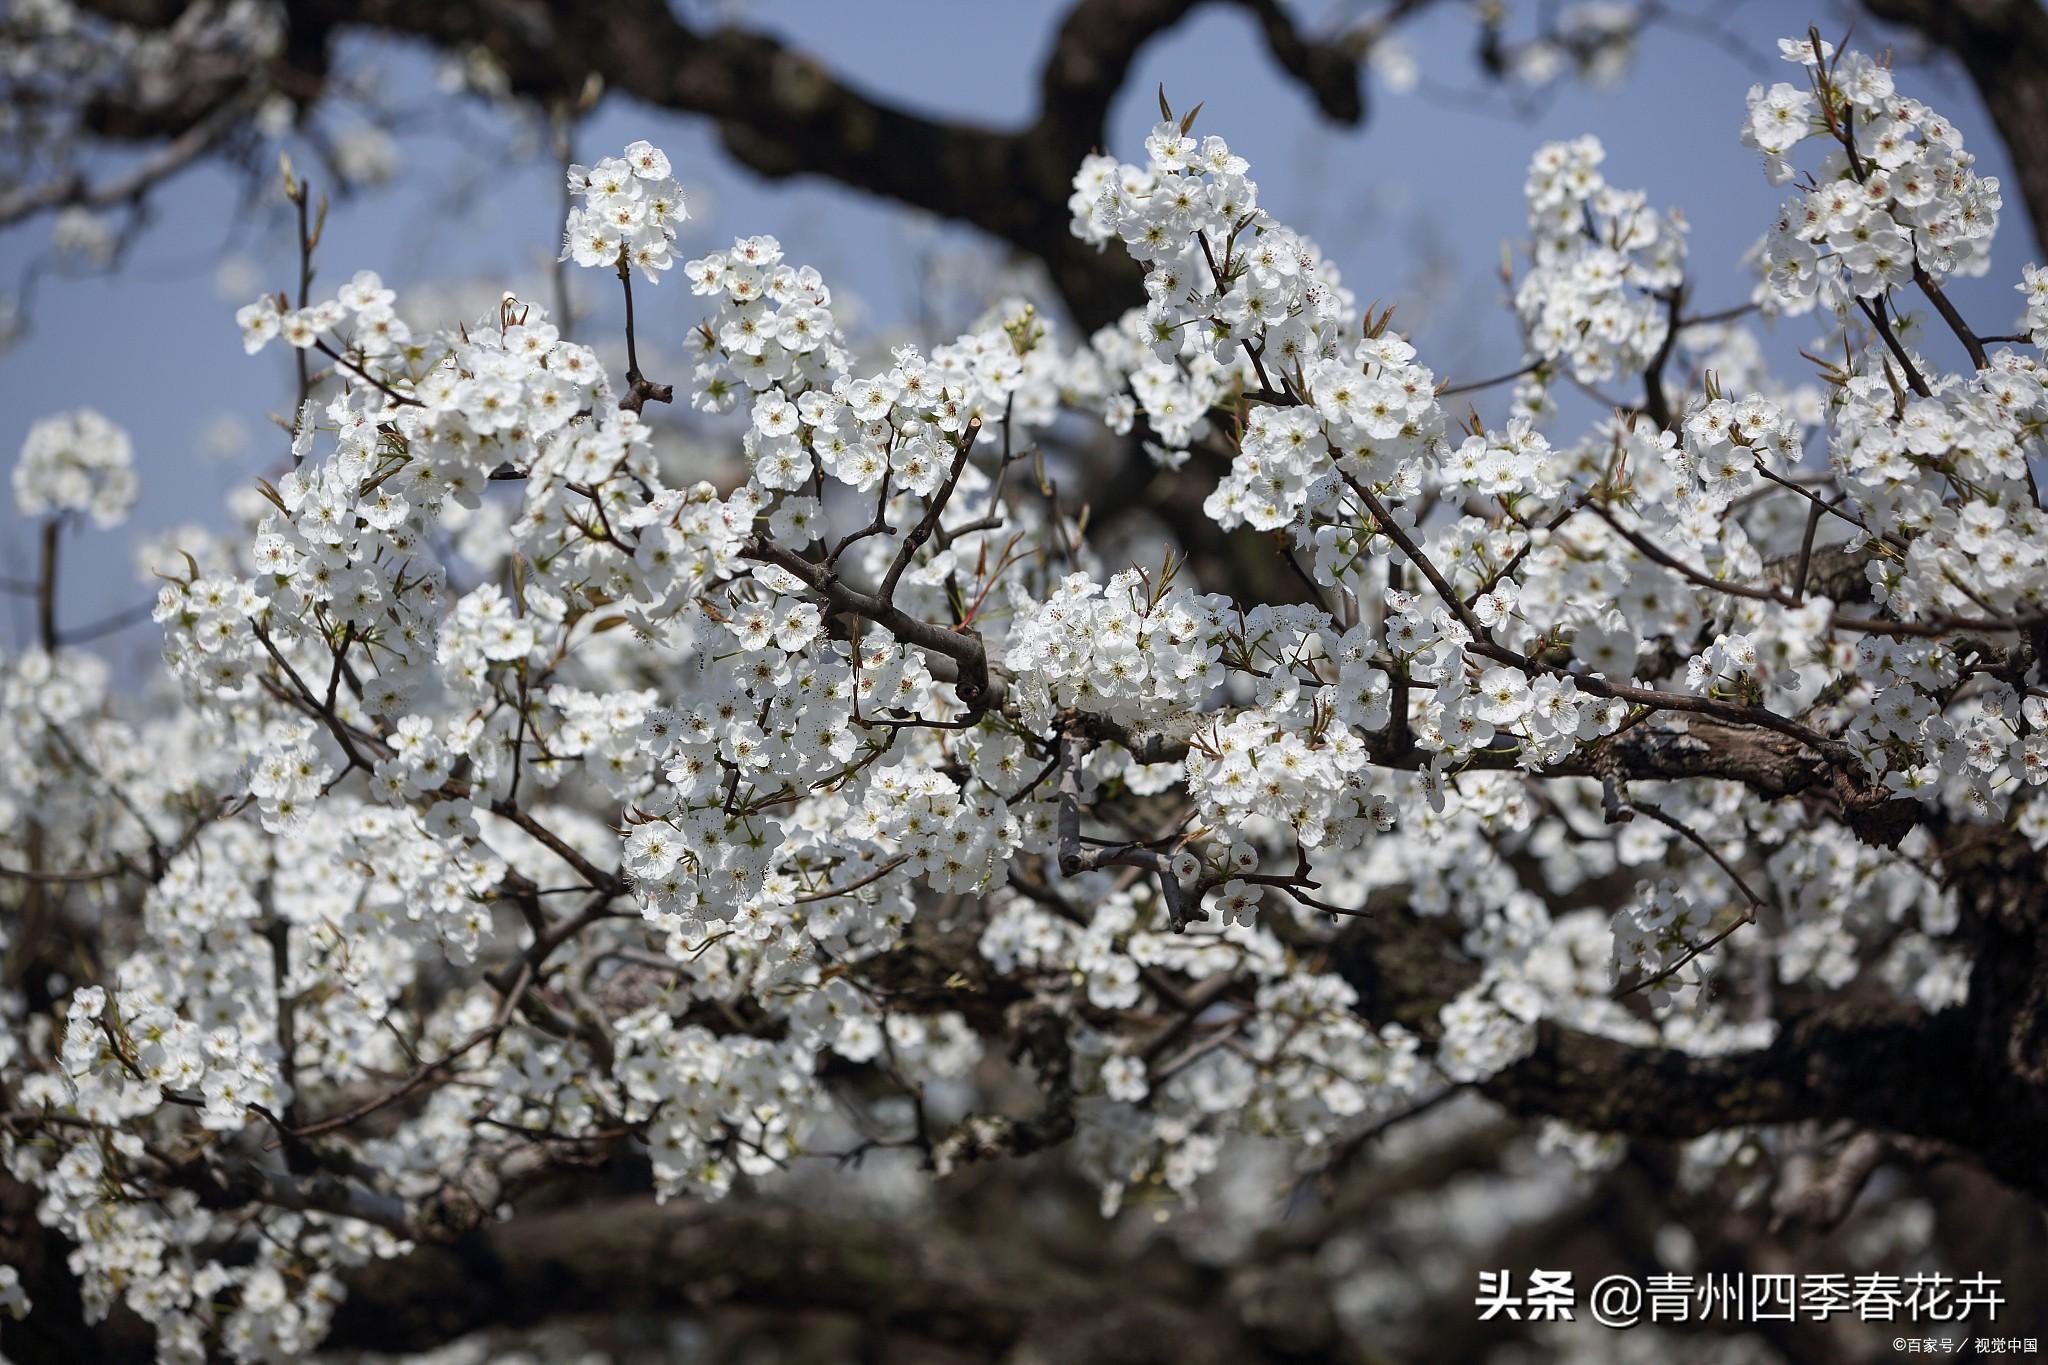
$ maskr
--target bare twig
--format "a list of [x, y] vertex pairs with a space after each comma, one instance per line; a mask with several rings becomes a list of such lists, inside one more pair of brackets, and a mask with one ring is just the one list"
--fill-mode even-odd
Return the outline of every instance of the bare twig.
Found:
[[646, 379], [640, 368], [637, 356], [637, 341], [630, 261], [626, 247], [622, 244], [617, 269], [623, 292], [625, 309], [625, 335], [628, 353], [627, 377], [629, 392], [619, 403], [620, 408], [639, 413], [648, 400], [669, 404], [673, 399], [673, 385], [654, 383]]

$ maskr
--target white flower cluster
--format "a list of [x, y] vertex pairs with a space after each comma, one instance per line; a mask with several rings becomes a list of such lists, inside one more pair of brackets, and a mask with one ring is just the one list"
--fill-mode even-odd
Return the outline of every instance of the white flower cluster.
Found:
[[1785, 59], [1807, 67], [1810, 84], [1751, 88], [1743, 141], [1765, 152], [1773, 183], [1784, 183], [1795, 173], [1786, 155], [1808, 136], [1826, 135], [1832, 143], [1813, 176], [1815, 186], [1788, 199], [1764, 243], [1762, 258], [1771, 302], [1788, 313], [1807, 312], [1817, 301], [1832, 309], [1926, 277], [1938, 282], [1953, 274], [1974, 275], [1986, 272], [2002, 203], [1998, 178], [1980, 176], [1956, 126], [1920, 102], [1897, 94], [1891, 70], [1859, 52], [1847, 52], [1835, 61], [1831, 44], [1782, 39]]
[[[1909, 543], [1902, 564], [1891, 556], [1872, 566], [1880, 600], [1909, 618], [1936, 608], [1967, 613], [2039, 600], [2047, 593], [2038, 539], [2041, 512], [2023, 502], [2030, 428], [2048, 413], [2048, 370], [2002, 350], [1991, 367], [1966, 380], [1952, 379], [1925, 398], [1910, 398], [1896, 421], [1897, 402], [1880, 375], [1853, 378], [1840, 392], [1842, 410], [1830, 448], [1872, 533]], [[1948, 572], [1967, 564], [1990, 581], [1964, 595], [1948, 579]]]
[[95, 410], [85, 409], [38, 420], [29, 429], [11, 476], [17, 510], [26, 518], [77, 511], [87, 513], [98, 527], [110, 528], [125, 520], [140, 493], [129, 435]]
[[1564, 461], [1555, 459], [1549, 443], [1526, 416], [1513, 417], [1504, 431], [1489, 430], [1469, 436], [1443, 460], [1441, 473], [1446, 485], [1460, 485], [1484, 496], [1511, 497], [1530, 492], [1549, 499], [1560, 491], [1572, 471]]
[[1672, 315], [1668, 302], [1683, 281], [1686, 224], [1675, 214], [1659, 214], [1649, 208], [1645, 193], [1610, 187], [1597, 169], [1606, 152], [1597, 138], [1586, 136], [1570, 142], [1548, 143], [1536, 152], [1525, 183], [1533, 265], [1517, 286], [1514, 300], [1529, 352], [1542, 361], [1561, 361], [1581, 383], [1600, 383], [1621, 374], [1640, 373], [1667, 340]]
[[1376, 482], [1384, 480], [1400, 460], [1432, 448], [1442, 431], [1442, 415], [1436, 401], [1434, 375], [1412, 362], [1415, 350], [1397, 336], [1368, 337], [1355, 357], [1317, 359], [1301, 378], [1312, 407], [1259, 407], [1253, 411], [1230, 472], [1204, 502], [1204, 512], [1226, 529], [1245, 522], [1259, 530], [1276, 530], [1296, 522], [1312, 494], [1330, 492], [1333, 472]]
[[1460, 1082], [1478, 1081], [1495, 1074], [1527, 1056], [1536, 1045], [1535, 1023], [1541, 1012], [1541, 995], [1525, 982], [1510, 979], [1478, 984], [1445, 1005], [1438, 1016], [1444, 1030], [1436, 1052], [1437, 1065], [1449, 1079]]
[[1653, 1005], [1664, 1005], [1681, 988], [1703, 980], [1708, 965], [1693, 953], [1694, 945], [1710, 935], [1709, 919], [1672, 878], [1639, 882], [1634, 899], [1612, 918], [1613, 954], [1610, 964], [1610, 979], [1617, 984], [1633, 976], [1648, 983], [1641, 992]]
[[392, 949], [355, 914], [324, 860], [333, 843], [317, 832], [301, 842], [306, 862], [272, 864], [268, 844], [251, 824], [224, 824], [206, 831], [196, 847], [174, 859], [144, 903], [145, 947], [121, 963], [111, 986], [79, 988], [68, 1001], [54, 1070], [29, 1072], [14, 1087], [18, 1104], [105, 1126], [108, 1141], [8, 1145], [8, 1170], [43, 1191], [41, 1217], [77, 1245], [73, 1261], [90, 1312], [101, 1313], [120, 1302], [155, 1327], [161, 1359], [196, 1362], [218, 1353], [240, 1360], [278, 1359], [306, 1353], [318, 1342], [341, 1295], [338, 1271], [405, 1248], [380, 1227], [318, 1213], [284, 1212], [265, 1220], [264, 1235], [237, 1255], [222, 1252], [247, 1233], [247, 1214], [230, 1208], [212, 1212], [188, 1189], [157, 1199], [107, 1200], [108, 1187], [158, 1166], [142, 1133], [185, 1113], [210, 1132], [224, 1161], [237, 1161], [235, 1136], [292, 1103], [273, 1005], [302, 984], [279, 976], [263, 917], [277, 915], [289, 961], [310, 962], [345, 954], [350, 962], [343, 977], [325, 977], [337, 990], [312, 992], [296, 1011], [299, 1075], [365, 1081], [368, 1068], [397, 1066], [402, 1059], [378, 1020], [387, 1019], [414, 966], [409, 952]]
[[1147, 929], [1138, 904], [1128, 892], [1112, 892], [1080, 923], [1007, 892], [980, 939], [980, 952], [997, 970], [1104, 1010], [1129, 1009], [1142, 999], [1144, 973], [1171, 970], [1201, 982], [1220, 982], [1240, 970], [1257, 984], [1240, 1021], [1240, 1045], [1224, 1051], [1190, 1045], [1190, 1053], [1141, 1058], [1088, 1029], [1076, 1037], [1077, 1050], [1091, 1059], [1087, 1126], [1081, 1138], [1084, 1160], [1103, 1186], [1105, 1209], [1115, 1209], [1128, 1185], [1157, 1181], [1184, 1195], [1222, 1156], [1220, 1137], [1231, 1134], [1286, 1134], [1313, 1147], [1335, 1140], [1348, 1126], [1411, 1103], [1431, 1082], [1415, 1036], [1396, 1024], [1373, 1030], [1356, 1017], [1356, 992], [1341, 978], [1292, 966], [1279, 942], [1266, 929], [1224, 918], [1179, 935]]
[[1697, 545], [1714, 537], [1696, 534], [1710, 523], [1718, 523], [1730, 502], [1757, 487], [1759, 466], [1783, 472], [1795, 468], [1803, 453], [1804, 431], [1780, 405], [1755, 395], [1736, 401], [1716, 397], [1699, 404], [1686, 414], [1683, 424], [1687, 468], [1704, 499], [1694, 534], [1685, 535], [1688, 542]]
[[[1390, 830], [1395, 820], [1388, 792], [1375, 783], [1363, 739], [1346, 725], [1302, 729], [1303, 712], [1292, 708], [1246, 708], [1226, 722], [1213, 722], [1197, 734], [1188, 759], [1188, 776], [1206, 822], [1240, 840], [1233, 846], [1221, 846], [1233, 856], [1224, 867], [1242, 871], [1258, 860], [1253, 850], [1269, 830], [1284, 828], [1301, 848], [1356, 846], [1369, 833]], [[1256, 897], [1231, 909], [1246, 912], [1256, 904]], [[1226, 885], [1221, 897], [1229, 902], [1236, 893]]]
[[[758, 394], [787, 380], [783, 401], [808, 389], [829, 389], [826, 379], [850, 363], [830, 309], [831, 297], [816, 269], [784, 265], [780, 243], [770, 235], [738, 239], [730, 252], [713, 252], [685, 263], [685, 273], [695, 295], [717, 298], [721, 310], [692, 334], [702, 355], [693, 380], [693, 402], [712, 412], [728, 412], [744, 392]], [[864, 389], [850, 406], [860, 421], [884, 415], [896, 395], [879, 386], [872, 391]], [[780, 410], [772, 407], [755, 424], [756, 435], [770, 437], [769, 451], [786, 448], [772, 438], [795, 431], [777, 420]], [[835, 477], [858, 486], [875, 483], [886, 464], [869, 471], [848, 466], [835, 470]], [[821, 458], [834, 455], [829, 431]]]
[[1686, 684], [1694, 691], [1740, 696], [1759, 687], [1759, 654], [1753, 641], [1746, 635], [1726, 633], [1716, 636], [1709, 648], [1688, 660]]
[[[629, 812], [624, 855], [648, 916], [685, 934], [727, 924], [759, 941], [790, 941], [789, 905], [828, 898], [776, 868], [805, 862], [828, 818], [893, 875], [964, 892], [1001, 884], [1008, 850], [1023, 833], [999, 789], [1020, 785], [1021, 750], [981, 737], [966, 742], [976, 753], [1008, 764], [1009, 777], [972, 789], [926, 768], [874, 764], [885, 751], [924, 748], [907, 718], [957, 710], [955, 694], [934, 680], [923, 655], [876, 626], [852, 641], [830, 639], [804, 579], [766, 566], [679, 614], [689, 599], [675, 594], [644, 618], [646, 629], [722, 646], [693, 689], [647, 716], [640, 745], [659, 780]], [[829, 311], [830, 294], [815, 271], [786, 265], [773, 238], [755, 237], [685, 267], [697, 293], [719, 296], [719, 314], [699, 329], [698, 404], [717, 411], [753, 394], [744, 443], [754, 477], [728, 504], [724, 524], [737, 530], [762, 520], [777, 543], [800, 549], [815, 542], [822, 524], [817, 482], [827, 478], [877, 497], [880, 516], [905, 525], [942, 491], [950, 492], [936, 547], [918, 564], [903, 563], [898, 596], [905, 602], [944, 603], [946, 582], [968, 572], [990, 587], [991, 479], [967, 460], [984, 428], [1008, 441], [1054, 414], [1058, 363], [1047, 327], [1030, 308], [1003, 308], [980, 329], [926, 356], [904, 347], [886, 372], [856, 380]], [[654, 516], [629, 500], [619, 520], [638, 534], [634, 554], [656, 580], [708, 587], [737, 568], [680, 544], [657, 499]], [[833, 898], [834, 913], [809, 921], [875, 949], [894, 936], [887, 903]], [[880, 578], [894, 564], [895, 544], [878, 536], [859, 559]], [[811, 791], [834, 793], [825, 805], [800, 805], [793, 820], [764, 812]], [[665, 542], [687, 555], [649, 555]]]
[[[620, 1019], [614, 1027], [624, 1055], [619, 1059], [628, 1115], [656, 1116], [649, 1129], [648, 1147], [658, 1199], [680, 1194], [715, 1198], [727, 1192], [736, 1173], [758, 1176], [770, 1173], [796, 1151], [793, 1128], [811, 1091], [809, 1072], [811, 1049], [797, 1038], [774, 1044], [747, 1037], [721, 1039], [700, 1025], [678, 1027], [667, 1008], [653, 1006]], [[738, 1143], [718, 1141], [736, 1134]]]
[[689, 218], [681, 186], [672, 178], [668, 156], [643, 139], [629, 144], [621, 157], [607, 157], [593, 166], [571, 165], [567, 171], [569, 193], [579, 202], [571, 208], [565, 228], [561, 258], [586, 268], [635, 267], [654, 283], [672, 264], [678, 225]]
[[404, 350], [411, 339], [410, 329], [395, 310], [395, 291], [385, 288], [375, 272], [361, 271], [332, 298], [317, 301], [300, 308], [287, 308], [281, 296], [265, 295], [235, 313], [246, 353], [255, 354], [272, 339], [280, 336], [293, 348], [304, 350], [322, 345], [323, 334], [335, 333], [348, 323], [343, 348], [363, 356], [384, 356]]
[[[685, 481], [639, 407], [667, 391], [634, 373], [621, 394], [595, 356], [512, 297], [467, 329], [415, 337], [375, 274], [301, 309], [264, 298], [238, 315], [251, 350], [278, 336], [334, 365], [294, 430], [295, 469], [247, 498], [243, 551], [196, 546], [155, 607], [188, 707], [148, 726], [119, 717], [96, 659], [62, 646], [0, 660], [0, 866], [51, 870], [78, 927], [122, 902], [97, 886], [148, 877], [90, 980], [34, 1021], [18, 994], [0, 994], [0, 1076], [18, 1108], [67, 1119], [0, 1148], [75, 1244], [91, 1307], [123, 1301], [157, 1326], [168, 1358], [301, 1356], [314, 1348], [345, 1268], [396, 1250], [414, 1215], [502, 1154], [557, 1143], [643, 1143], [659, 1194], [710, 1197], [789, 1167], [872, 1091], [909, 1104], [937, 1165], [1016, 1126], [972, 1111], [983, 1047], [1027, 1031], [1052, 1130], [1066, 1125], [1110, 1205], [1140, 1181], [1187, 1193], [1248, 1133], [1323, 1151], [1383, 1115], [1517, 1064], [1548, 1024], [1698, 1054], [1761, 1045], [1771, 1024], [1660, 1008], [1705, 968], [1657, 983], [1651, 1019], [1613, 992], [1696, 956], [1752, 865], [1777, 912], [1715, 950], [1790, 980], [1952, 1005], [1970, 988], [1925, 830], [1896, 853], [1857, 841], [1870, 811], [2006, 824], [2048, 848], [2048, 698], [1974, 644], [2048, 608], [2048, 523], [2026, 481], [2048, 408], [2038, 363], [2004, 348], [1963, 376], [1847, 333], [1827, 400], [1771, 387], [1740, 327], [1699, 334], [1744, 382], [1598, 422], [1575, 441], [1546, 431], [1541, 379], [1639, 373], [1670, 357], [1684, 224], [1603, 183], [1589, 139], [1544, 149], [1527, 184], [1535, 258], [1514, 302], [1542, 373], [1503, 425], [1449, 436], [1436, 378], [1383, 316], [1361, 316], [1313, 244], [1263, 214], [1242, 159], [1168, 120], [1137, 167], [1091, 157], [1071, 201], [1078, 235], [1145, 264], [1147, 301], [1071, 355], [1031, 306], [1003, 301], [951, 343], [856, 361], [824, 280], [758, 235], [684, 265], [710, 316], [691, 333], [694, 405], [731, 418], [734, 486]], [[1813, 91], [1759, 96], [1750, 135], [1778, 153], [1830, 122], [1853, 141], [1812, 194], [1887, 184], [1844, 238], [1787, 236], [1847, 284], [1808, 291], [1858, 327], [1851, 290], [1971, 267], [1994, 196], [1936, 116], [1895, 100], [1881, 67], [1819, 54]], [[1279, 606], [1199, 591], [1182, 564], [1108, 572], [1049, 476], [1011, 479], [1040, 433], [1078, 406], [1175, 464], [1199, 441], [1232, 457], [1205, 507], [1217, 530], [1256, 527], [1295, 591]], [[568, 253], [584, 265], [667, 269], [683, 207], [661, 152], [642, 143], [576, 177]], [[353, 1197], [207, 1208], [153, 1165], [153, 1139], [193, 1133], [276, 1188], [292, 1176], [255, 1139], [293, 1122], [330, 1135], [365, 1184]], [[1344, 974], [1334, 916], [1422, 916], [1458, 972], [1429, 1047]], [[14, 478], [25, 511], [125, 509], [134, 496], [126, 444], [81, 416], [33, 437]], [[1744, 785], [1718, 739], [1752, 730], [1827, 773], [1829, 801], [1770, 800]], [[1855, 232], [1909, 236], [1906, 273], [1851, 260]], [[1826, 425], [1828, 490], [1795, 481], [1810, 431]], [[1727, 859], [1624, 807], [1653, 800]], [[2028, 273], [2029, 327], [2048, 327], [2048, 275]], [[1634, 869], [1654, 875], [1609, 924], [1610, 890]], [[350, 1114], [397, 1084], [369, 1138]], [[1940, 170], [1946, 187], [1915, 207], [1908, 177]], [[1654, 780], [1629, 762], [1699, 765]], [[1838, 539], [1789, 554], [1822, 521]]]
[[[474, 509], [494, 472], [539, 467], [569, 480], [629, 464], [646, 437], [633, 415], [612, 408], [602, 427], [564, 434], [571, 421], [605, 406], [610, 391], [592, 351], [562, 340], [539, 312], [508, 299], [492, 319], [396, 352], [363, 349], [361, 328], [337, 337], [349, 372], [386, 361], [384, 375], [344, 393], [302, 420], [300, 442], [310, 448], [316, 422], [337, 432], [335, 451], [282, 477], [252, 549], [256, 577], [238, 584], [202, 579], [167, 584], [156, 617], [171, 627], [167, 655], [178, 670], [214, 691], [232, 691], [269, 654], [327, 642], [335, 629], [381, 645], [354, 704], [396, 720], [422, 693], [487, 691], [489, 666], [513, 661], [538, 648], [534, 620], [514, 620], [514, 608], [492, 584], [450, 604], [445, 572], [418, 553], [427, 530], [450, 508]], [[559, 593], [587, 585], [562, 508], [540, 503], [527, 512], [540, 580], [525, 605], [541, 620], [562, 621]], [[362, 274], [326, 310], [342, 319], [389, 307], [389, 293]]]
[[[1146, 268], [1147, 307], [1095, 341], [1101, 365], [1119, 388], [1126, 383], [1164, 446], [1181, 449], [1207, 429], [1207, 412], [1233, 381], [1286, 383], [1319, 358], [1329, 356], [1358, 332], [1354, 300], [1312, 242], [1269, 220], [1257, 207], [1257, 185], [1247, 177], [1248, 164], [1215, 135], [1195, 139], [1186, 124], [1158, 124], [1146, 140], [1147, 166], [1123, 165], [1104, 155], [1084, 159], [1070, 202], [1076, 235], [1099, 247], [1116, 240]], [[1127, 427], [1133, 410], [1112, 389], [1106, 411], [1112, 425]]]
[[2030, 264], [2023, 268], [2023, 280], [2016, 288], [2025, 298], [2025, 329], [2033, 345], [2037, 348], [2048, 346], [2048, 269]]
[[1222, 656], [1232, 630], [1227, 599], [1164, 584], [1149, 584], [1134, 570], [1115, 575], [1106, 585], [1078, 572], [1064, 578], [1029, 617], [1014, 625], [1002, 664], [1016, 681], [1018, 699], [1028, 714], [1048, 719], [1057, 710], [1078, 708], [1121, 721], [1133, 722], [1195, 707], [1223, 680]]

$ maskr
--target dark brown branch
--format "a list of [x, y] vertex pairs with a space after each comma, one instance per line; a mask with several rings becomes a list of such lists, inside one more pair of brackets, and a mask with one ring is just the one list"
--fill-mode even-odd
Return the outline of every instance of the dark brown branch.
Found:
[[852, 615], [882, 625], [903, 642], [952, 660], [960, 670], [956, 686], [960, 699], [972, 709], [985, 709], [992, 699], [987, 653], [978, 634], [950, 630], [916, 618], [878, 597], [855, 588], [840, 577], [830, 565], [812, 561], [758, 537], [741, 552], [746, 558], [773, 564], [796, 575], [821, 596], [834, 612]]
[[673, 385], [652, 383], [644, 375], [638, 363], [636, 326], [631, 277], [631, 266], [626, 246], [622, 245], [617, 266], [617, 273], [622, 286], [625, 312], [625, 336], [628, 353], [628, 365], [626, 373], [629, 393], [619, 401], [620, 408], [639, 413], [649, 400], [669, 404], [673, 399]]
[[1437, 396], [1441, 398], [1479, 391], [1528, 376], [1544, 368], [1546, 361], [1539, 358], [1510, 371], [1484, 379], [1444, 385], [1437, 390]]
[[337, 1311], [328, 1349], [398, 1352], [423, 1350], [481, 1328], [518, 1329], [565, 1316], [668, 1313], [685, 1304], [700, 1312], [724, 1304], [841, 1315], [963, 1352], [970, 1359], [1120, 1360], [1135, 1365], [1221, 1365], [1284, 1358], [1343, 1359], [1334, 1336], [1312, 1355], [1283, 1356], [1236, 1316], [1232, 1295], [1209, 1292], [1200, 1277], [1105, 1280], [1039, 1252], [1030, 1237], [967, 1238], [933, 1222], [840, 1216], [820, 1210], [735, 1199], [711, 1205], [625, 1200], [582, 1204], [484, 1227], [454, 1246], [426, 1247], [400, 1260], [376, 1262], [350, 1275], [348, 1296]]
[[1931, 396], [1931, 389], [1895, 335], [1884, 312], [1884, 301], [1881, 295], [1876, 302], [1866, 298], [1857, 298], [1857, 304], [1875, 330], [1879, 338], [1901, 367], [1907, 384], [1918, 397], [1925, 398]]
[[1988, 367], [1989, 361], [1982, 341], [1970, 328], [1945, 292], [1916, 259], [1914, 263], [1914, 276], [1915, 282], [1968, 352], [1974, 368], [1980, 371]]
[[1378, 526], [1417, 567], [1472, 637], [1470, 652], [1518, 668], [1528, 674], [1545, 673], [1571, 677], [1581, 691], [1642, 706], [1705, 715], [1734, 724], [1763, 726], [1804, 742], [1833, 761], [1847, 763], [1851, 758], [1845, 744], [1760, 706], [1743, 705], [1709, 697], [1672, 693], [1612, 683], [1599, 676], [1571, 674], [1567, 670], [1542, 664], [1514, 650], [1490, 641], [1471, 608], [1453, 589], [1409, 533], [1395, 522], [1379, 499], [1347, 473], [1343, 477], [1364, 502]]
[[1671, 428], [1673, 415], [1664, 382], [1664, 372], [1674, 351], [1681, 328], [1680, 315], [1683, 293], [1675, 288], [1663, 297], [1666, 305], [1666, 334], [1644, 372], [1645, 392], [1644, 413], [1661, 429]]
[[[326, 206], [323, 198], [321, 213], [321, 229], [314, 228], [309, 221], [310, 185], [288, 175], [287, 194], [294, 207], [299, 261], [297, 308], [304, 311], [310, 303], [316, 233], [324, 229]], [[303, 462], [298, 439], [301, 425], [311, 422], [306, 410], [313, 386], [309, 355], [306, 348], [296, 346], [293, 350], [297, 381], [297, 398], [292, 411], [292, 454], [295, 467]]]
[[44, 651], [54, 652], [61, 643], [57, 612], [59, 557], [63, 517], [61, 512], [48, 518], [42, 526], [40, 538], [40, 565], [36, 588], [38, 640]]

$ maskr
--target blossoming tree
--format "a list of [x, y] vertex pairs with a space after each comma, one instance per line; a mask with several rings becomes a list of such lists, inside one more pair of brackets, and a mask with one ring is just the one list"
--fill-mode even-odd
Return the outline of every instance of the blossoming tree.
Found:
[[[1980, 334], [1943, 285], [1986, 268], [2002, 202], [1951, 123], [1898, 88], [1887, 65], [1811, 34], [1783, 42], [1787, 79], [1753, 92], [1740, 128], [1786, 196], [1742, 301], [1688, 275], [1683, 218], [1607, 181], [1596, 139], [1545, 146], [1528, 170], [1528, 245], [1511, 301], [1527, 347], [1505, 427], [1489, 428], [1284, 217], [1222, 138], [1166, 105], [1137, 162], [1087, 156], [1067, 202], [1077, 244], [1137, 261], [1142, 281], [1116, 322], [1075, 338], [1025, 301], [996, 307], [964, 336], [863, 363], [835, 323], [830, 285], [763, 235], [704, 252], [669, 158], [644, 141], [571, 174], [564, 259], [614, 278], [626, 305], [622, 373], [517, 297], [451, 331], [421, 331], [369, 270], [326, 298], [264, 295], [236, 315], [249, 351], [283, 345], [305, 359], [293, 454], [230, 558], [167, 565], [156, 603], [169, 679], [159, 707], [122, 696], [95, 655], [67, 644], [46, 585], [39, 646], [0, 661], [0, 881], [9, 969], [0, 1074], [0, 1149], [24, 1213], [68, 1247], [69, 1275], [0, 1270], [0, 1304], [172, 1360], [294, 1358], [323, 1344], [417, 1348], [505, 1318], [659, 1308], [710, 1284], [879, 1318], [992, 1357], [1021, 1343], [1084, 1360], [1148, 1331], [1163, 1355], [1231, 1360], [1331, 1351], [1330, 1313], [1128, 1291], [1048, 1269], [1026, 1303], [939, 1230], [854, 1235], [820, 1211], [742, 1198], [890, 1152], [937, 1179], [1059, 1148], [1110, 1215], [1133, 1196], [1178, 1205], [1276, 1145], [1289, 1173], [1343, 1172], [1389, 1132], [1477, 1095], [1605, 1169], [1634, 1141], [1681, 1145], [1688, 1180], [1765, 1170], [1783, 1213], [1841, 1213], [1879, 1163], [1938, 1153], [2036, 1198], [2048, 1192], [2048, 800], [2048, 525], [2031, 466], [2047, 415], [2048, 271], [2022, 278], [2027, 334]], [[1259, 530], [1298, 591], [1277, 602], [1198, 590], [1177, 558], [1117, 563], [1093, 540], [1041, 438], [1076, 422], [1144, 432], [1167, 470], [1200, 449], [1228, 466], [1201, 503], [1216, 527]], [[137, 496], [129, 437], [85, 411], [39, 424], [14, 469], [20, 510], [46, 519], [45, 585], [76, 513], [117, 522]], [[643, 414], [669, 402], [724, 416], [747, 475], [716, 487], [665, 451]], [[1834, 341], [1797, 384], [1766, 374], [1742, 317], [1811, 315]], [[545, 1191], [623, 1171], [651, 1195], [611, 1220], [550, 1218]], [[1641, 396], [1568, 430], [1552, 392], [1626, 383]], [[640, 333], [688, 334], [690, 374], [642, 374]], [[1906, 311], [1930, 312], [1944, 335], [1902, 339]]]

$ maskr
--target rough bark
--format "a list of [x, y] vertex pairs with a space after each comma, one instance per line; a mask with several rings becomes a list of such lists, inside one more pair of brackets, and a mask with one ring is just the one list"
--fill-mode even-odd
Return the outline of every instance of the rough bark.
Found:
[[427, 1248], [354, 1274], [328, 1349], [420, 1350], [482, 1328], [519, 1328], [555, 1318], [624, 1313], [668, 1314], [747, 1304], [847, 1315], [872, 1332], [904, 1334], [953, 1347], [971, 1358], [1179, 1363], [1183, 1365], [1281, 1359], [1338, 1350], [1334, 1331], [1294, 1344], [1259, 1326], [1254, 1294], [1232, 1294], [1186, 1263], [1150, 1266], [1127, 1278], [1094, 1277], [1048, 1259], [1025, 1237], [963, 1237], [920, 1220], [893, 1220], [742, 1201], [711, 1205], [657, 1205], [643, 1198], [581, 1205], [489, 1227], [452, 1246]]

